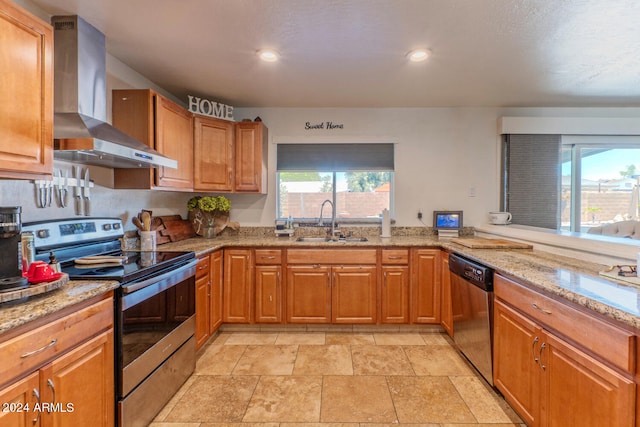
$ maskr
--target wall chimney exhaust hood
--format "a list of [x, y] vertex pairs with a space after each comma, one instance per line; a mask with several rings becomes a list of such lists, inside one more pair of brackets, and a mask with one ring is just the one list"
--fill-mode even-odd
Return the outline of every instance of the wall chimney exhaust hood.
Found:
[[166, 157], [139, 141], [115, 128], [106, 122], [106, 57], [105, 36], [79, 16], [54, 16], [51, 20], [54, 30], [54, 158], [68, 161], [114, 168], [143, 168], [160, 167], [177, 168], [177, 161]]

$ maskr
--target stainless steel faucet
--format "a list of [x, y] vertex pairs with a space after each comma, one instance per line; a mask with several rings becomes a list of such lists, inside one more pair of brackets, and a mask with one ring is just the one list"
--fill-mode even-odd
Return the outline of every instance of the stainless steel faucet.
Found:
[[332, 201], [328, 199], [327, 199], [322, 203], [320, 211], [319, 221], [318, 225], [323, 227], [323, 211], [325, 204], [329, 203], [331, 206], [332, 211], [331, 212], [331, 237], [333, 238], [335, 235], [335, 220], [336, 212], [335, 207]]

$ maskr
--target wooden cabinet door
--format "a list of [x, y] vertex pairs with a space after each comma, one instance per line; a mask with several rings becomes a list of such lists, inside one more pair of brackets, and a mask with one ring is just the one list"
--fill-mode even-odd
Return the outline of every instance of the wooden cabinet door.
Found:
[[281, 266], [256, 266], [255, 273], [255, 321], [259, 323], [279, 323], [282, 321], [281, 308]]
[[612, 369], [551, 334], [547, 333], [545, 339], [546, 349], [541, 354], [540, 365], [544, 372], [543, 388], [545, 392], [541, 410], [542, 426], [557, 427], [573, 426], [588, 427], [614, 426], [619, 427], [635, 427], [635, 385], [632, 379], [626, 378]]
[[195, 300], [196, 308], [195, 312], [196, 320], [195, 331], [196, 349], [201, 348], [210, 336], [209, 333], [210, 309], [210, 265], [209, 256], [198, 260], [196, 272], [195, 293]]
[[41, 403], [39, 384], [39, 372], [34, 372], [26, 377], [10, 385], [4, 389], [0, 390], [0, 402], [3, 406], [0, 410], [0, 427], [32, 427], [40, 425], [39, 423], [41, 413], [34, 411], [35, 405]]
[[176, 189], [193, 189], [193, 161], [193, 116], [188, 110], [161, 96], [156, 94], [155, 100], [156, 112], [156, 150], [168, 157], [178, 161], [178, 169], [162, 167], [156, 169], [156, 185]]
[[43, 415], [43, 426], [62, 427], [92, 426], [101, 427], [112, 427], [114, 423], [114, 363], [113, 328], [99, 335], [66, 354], [55, 360], [41, 370], [40, 381], [40, 389], [44, 402], [52, 402], [57, 405], [55, 411]]
[[231, 192], [233, 188], [233, 169], [234, 165], [233, 146], [234, 129], [233, 122], [218, 119], [196, 116], [194, 120], [194, 189], [198, 191], [218, 191]]
[[409, 267], [405, 266], [382, 266], [381, 314], [381, 323], [408, 323], [409, 317]]
[[494, 384], [503, 394], [505, 398], [519, 414], [528, 426], [534, 426], [539, 425], [539, 402], [541, 390], [540, 385], [541, 368], [539, 364], [542, 341], [542, 333], [540, 329], [535, 323], [504, 304], [499, 299], [494, 302], [494, 334], [493, 361]]
[[331, 323], [331, 281], [330, 277], [331, 267], [318, 265], [310, 266], [287, 266], [287, 278], [286, 282], [287, 292], [287, 312], [286, 316], [289, 323]]
[[450, 337], [454, 335], [453, 324], [452, 297], [451, 299], [451, 280], [449, 268], [449, 254], [443, 251], [441, 254], [441, 325]]
[[10, 1], [0, 0], [0, 144], [0, 178], [19, 178], [26, 179], [53, 175], [53, 40], [52, 27]]
[[209, 316], [209, 334], [211, 335], [216, 332], [222, 323], [223, 311], [223, 250], [213, 252], [210, 256], [210, 293]]
[[223, 299], [223, 321], [231, 323], [251, 323], [252, 299], [251, 293], [253, 281], [253, 272], [252, 251], [248, 249], [229, 249], [224, 251], [224, 276]]
[[375, 266], [337, 266], [332, 268], [332, 301], [331, 310], [333, 323], [375, 323], [377, 320], [377, 275]]
[[438, 249], [416, 249], [412, 251], [411, 266], [412, 270], [411, 285], [411, 321], [414, 323], [440, 324], [440, 276], [441, 264], [440, 257], [441, 251]]
[[239, 192], [266, 193], [267, 132], [267, 128], [260, 122], [239, 122], [235, 124], [235, 158], [234, 191]]

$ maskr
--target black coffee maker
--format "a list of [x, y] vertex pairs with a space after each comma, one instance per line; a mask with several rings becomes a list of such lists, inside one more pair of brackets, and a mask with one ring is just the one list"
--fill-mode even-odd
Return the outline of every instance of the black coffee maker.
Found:
[[22, 276], [21, 233], [21, 207], [0, 207], [0, 291], [27, 286], [28, 282], [26, 278]]

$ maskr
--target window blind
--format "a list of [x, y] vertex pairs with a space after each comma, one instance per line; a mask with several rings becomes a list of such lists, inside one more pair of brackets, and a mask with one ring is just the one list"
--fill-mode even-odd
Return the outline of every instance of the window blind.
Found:
[[328, 172], [351, 171], [394, 171], [394, 143], [346, 143], [344, 144], [277, 144], [277, 171], [324, 171]]
[[517, 135], [505, 135], [503, 159], [505, 163], [504, 172], [504, 191], [505, 209], [512, 214], [512, 223], [552, 229], [560, 229], [560, 215], [561, 169], [561, 135], [531, 135], [519, 134]]

